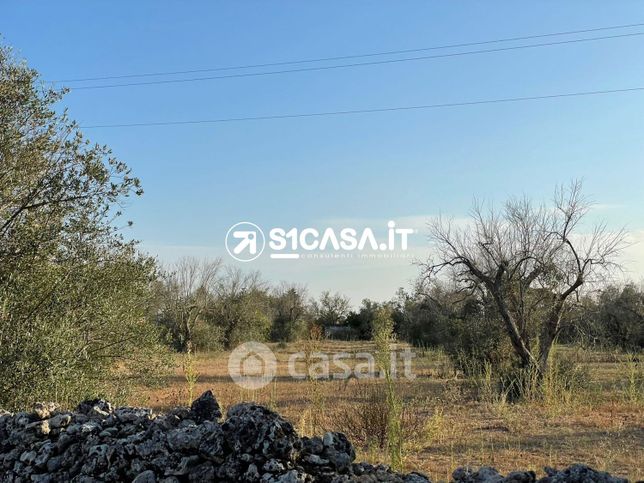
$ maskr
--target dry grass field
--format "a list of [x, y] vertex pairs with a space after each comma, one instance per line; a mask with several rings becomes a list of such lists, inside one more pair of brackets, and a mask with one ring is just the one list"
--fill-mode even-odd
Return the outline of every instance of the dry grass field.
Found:
[[[641, 392], [642, 363], [625, 355], [559, 347], [558, 352], [565, 353], [586, 369], [590, 379], [583, 390], [557, 391], [543, 400], [512, 404], [490, 391], [485, 379], [467, 379], [456, 372], [444, 354], [431, 350], [417, 351], [412, 366], [416, 379], [399, 378], [395, 387], [405, 402], [402, 420], [405, 438], [404, 461], [405, 469], [424, 471], [435, 480], [446, 480], [455, 467], [461, 465], [491, 465], [502, 471], [531, 468], [541, 475], [545, 466], [561, 467], [578, 461], [635, 481], [644, 479], [644, 399]], [[190, 365], [183, 357], [177, 356], [177, 369], [165, 388], [139, 390], [128, 403], [150, 406], [159, 411], [185, 404], [191, 396], [211, 388], [224, 408], [238, 402], [252, 400], [271, 407], [293, 422], [301, 434], [320, 434], [326, 430], [345, 431], [357, 447], [360, 460], [387, 462], [387, 454], [381, 447], [379, 436], [383, 429], [383, 414], [386, 410], [380, 397], [383, 381], [378, 379], [320, 380], [294, 380], [287, 376], [287, 362], [290, 354], [303, 349], [302, 343], [285, 346], [270, 345], [278, 359], [278, 375], [272, 383], [258, 391], [243, 390], [230, 379], [227, 370], [228, 353], [197, 354]], [[317, 348], [327, 353], [348, 352], [354, 355], [347, 363], [365, 362], [354, 354], [374, 349], [369, 343], [355, 342], [323, 341]]]

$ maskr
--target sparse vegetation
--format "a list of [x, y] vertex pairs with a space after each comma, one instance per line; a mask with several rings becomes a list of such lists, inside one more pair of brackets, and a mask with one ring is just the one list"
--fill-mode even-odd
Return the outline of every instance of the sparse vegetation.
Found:
[[305, 382], [308, 386], [308, 407], [302, 414], [300, 420], [300, 429], [303, 434], [313, 435], [322, 430], [326, 424], [325, 417], [325, 399], [324, 387], [320, 376], [315, 369], [318, 358], [322, 349], [322, 344], [324, 337], [322, 327], [316, 323], [311, 323], [308, 329], [308, 333], [304, 343], [304, 362], [306, 374]]
[[384, 378], [385, 399], [386, 435], [386, 446], [391, 466], [398, 470], [402, 469], [404, 453], [403, 412], [404, 403], [398, 391], [395, 371], [396, 361], [392, 361], [392, 355], [397, 356], [393, 349], [393, 344], [395, 340], [394, 329], [394, 322], [392, 318], [390, 309], [384, 307], [377, 310], [374, 318], [372, 331], [380, 377]]
[[[640, 386], [638, 403], [630, 402], [630, 355], [617, 352], [580, 350], [575, 347], [556, 345], [551, 368], [559, 364], [558, 359], [574, 361], [563, 365], [575, 367], [584, 374], [584, 384], [573, 386], [570, 403], [541, 397], [514, 402], [502, 398], [497, 383], [491, 383], [490, 399], [484, 399], [479, 391], [479, 377], [459, 375], [444, 354], [435, 350], [419, 350], [413, 362], [415, 380], [397, 379], [396, 390], [403, 402], [402, 421], [404, 469], [425, 471], [435, 479], [446, 479], [445, 469], [467, 464], [473, 465], [490, 464], [505, 472], [523, 466], [541, 472], [543, 466], [564, 466], [581, 460], [615, 474], [629, 476], [633, 481], [644, 478], [644, 435], [642, 428], [644, 417]], [[374, 462], [390, 461], [386, 444], [388, 420], [387, 395], [385, 380], [378, 379], [324, 380], [315, 382], [328, 398], [320, 414], [318, 433], [329, 430], [344, 431], [359, 448], [359, 458]], [[285, 379], [288, 356], [302, 348], [301, 343], [292, 343], [281, 349], [275, 344], [271, 344], [278, 361], [278, 377], [274, 383], [251, 394], [243, 392], [227, 379], [227, 353], [201, 354], [194, 360], [201, 376], [195, 387], [195, 393], [212, 388], [225, 408], [251, 398], [260, 403], [269, 404], [286, 417], [298, 423], [297, 428], [304, 434], [311, 434], [310, 418], [315, 410], [312, 401], [310, 381]], [[177, 389], [186, 386], [181, 372], [178, 368], [179, 380], [165, 388], [146, 390], [147, 400], [158, 411], [175, 406]], [[375, 352], [375, 345], [369, 341], [357, 342], [319, 340], [317, 348], [326, 353], [346, 352], [350, 353]], [[643, 374], [640, 366], [633, 366], [640, 381]], [[353, 358], [345, 361], [352, 367], [360, 360]], [[130, 403], [137, 404], [139, 400], [131, 398]], [[398, 348], [409, 347], [399, 342]], [[496, 381], [493, 372], [489, 381]]]
[[184, 355], [183, 366], [183, 370], [186, 383], [187, 394], [186, 405], [187, 406], [194, 400], [195, 396], [195, 387], [197, 383], [199, 378], [199, 374], [196, 369], [195, 364], [195, 357], [192, 350], [190, 350]]

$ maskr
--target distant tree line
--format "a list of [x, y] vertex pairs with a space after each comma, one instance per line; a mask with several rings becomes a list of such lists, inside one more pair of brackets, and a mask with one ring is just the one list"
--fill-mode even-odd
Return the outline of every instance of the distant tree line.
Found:
[[[245, 273], [238, 269], [225, 266], [221, 260], [207, 261], [184, 257], [166, 270], [157, 283], [157, 302], [154, 320], [163, 327], [173, 348], [180, 351], [229, 349], [246, 340], [289, 342], [307, 337], [311, 326], [315, 325], [325, 330], [330, 336], [358, 340], [369, 340], [373, 337], [374, 322], [380, 309], [387, 308], [391, 313], [397, 338], [420, 346], [441, 347], [462, 365], [474, 360], [496, 363], [512, 358], [511, 342], [502, 323], [492, 296], [482, 291], [467, 294], [445, 282], [432, 284], [429, 289], [420, 285], [410, 292], [402, 289], [390, 300], [383, 302], [364, 299], [359, 307], [351, 308], [349, 298], [338, 293], [322, 292], [318, 298], [310, 298], [306, 286], [283, 283], [274, 286], [263, 280], [258, 272]], [[589, 347], [636, 351], [644, 348], [644, 291], [632, 283], [621, 286], [611, 285], [579, 298], [561, 321], [562, 328], [557, 340], [564, 343], [577, 343]], [[538, 323], [534, 322], [529, 330], [538, 331]], [[348, 329], [343, 331], [328, 330], [337, 327]]]
[[260, 273], [255, 271], [247, 272], [223, 264], [221, 260], [201, 260], [194, 258], [183, 258], [164, 270], [156, 285], [156, 304], [152, 318], [163, 330], [171, 346], [178, 351], [230, 349], [247, 340], [289, 342], [306, 337], [312, 325], [321, 327], [344, 326], [350, 311], [349, 298], [324, 291], [318, 299], [309, 299], [306, 287], [284, 282], [273, 286], [262, 279]]

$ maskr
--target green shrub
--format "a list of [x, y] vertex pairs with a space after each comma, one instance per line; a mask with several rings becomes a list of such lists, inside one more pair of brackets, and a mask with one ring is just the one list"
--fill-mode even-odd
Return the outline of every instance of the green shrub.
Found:
[[193, 349], [197, 352], [215, 352], [223, 349], [223, 332], [222, 328], [202, 320], [198, 320], [193, 327], [192, 338]]
[[0, 47], [0, 406], [9, 409], [23, 408], [38, 400], [50, 400], [65, 404], [90, 396], [105, 395], [118, 398], [133, 384], [153, 381], [169, 360], [156, 327], [148, 321], [151, 287], [156, 277], [155, 262], [138, 254], [134, 243], [126, 242], [118, 230], [119, 209], [128, 196], [142, 194], [138, 179], [132, 177], [127, 166], [113, 157], [107, 147], [90, 144], [72, 122], [53, 105], [65, 94], [45, 86], [35, 71], [13, 58], [9, 49]]

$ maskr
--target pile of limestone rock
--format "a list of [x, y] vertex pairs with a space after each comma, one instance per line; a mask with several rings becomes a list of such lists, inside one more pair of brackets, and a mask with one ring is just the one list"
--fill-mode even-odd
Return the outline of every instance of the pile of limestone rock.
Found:
[[[322, 437], [299, 437], [291, 424], [276, 413], [262, 406], [245, 402], [231, 407], [223, 421], [219, 405], [210, 390], [194, 401], [190, 408], [177, 408], [165, 414], [156, 415], [148, 408], [124, 407], [115, 408], [104, 400], [84, 401], [73, 412], [60, 410], [53, 404], [39, 404], [30, 412], [9, 413], [0, 411], [0, 482], [62, 482], [133, 481], [137, 483], [209, 481], [236, 482], [393, 482], [422, 483], [431, 481], [420, 473], [397, 474], [386, 466], [354, 462], [356, 452], [343, 433], [329, 432]], [[534, 472], [516, 472], [504, 477], [491, 468], [482, 468], [476, 471], [460, 467], [454, 472], [453, 480], [461, 483], [498, 482], [536, 482]], [[551, 471], [541, 483], [577, 482], [597, 482], [616, 483], [624, 481], [581, 465], [577, 465], [561, 472]]]

